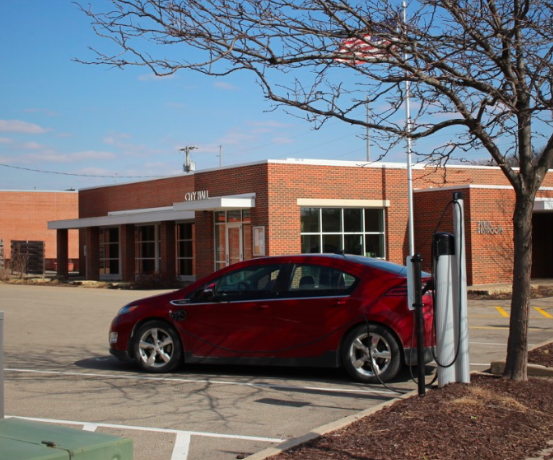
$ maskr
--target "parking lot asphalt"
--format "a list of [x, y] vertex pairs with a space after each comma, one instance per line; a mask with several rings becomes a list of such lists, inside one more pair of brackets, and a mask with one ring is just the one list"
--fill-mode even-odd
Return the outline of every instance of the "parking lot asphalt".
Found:
[[[120, 363], [109, 355], [107, 339], [109, 324], [119, 308], [129, 301], [156, 293], [83, 288], [65, 288], [0, 284], [0, 311], [4, 311], [5, 416], [24, 417], [133, 438], [135, 460], [150, 459], [163, 460], [236, 459], [300, 435], [318, 427], [368, 409], [416, 387], [406, 370], [388, 387], [352, 383], [342, 370], [208, 366], [186, 366], [173, 373], [161, 375], [145, 374], [129, 364]], [[492, 361], [504, 358], [508, 331], [509, 301], [469, 301], [470, 354], [471, 370], [486, 370]], [[529, 337], [531, 346], [545, 341], [553, 337], [553, 299], [539, 299], [532, 302]]]

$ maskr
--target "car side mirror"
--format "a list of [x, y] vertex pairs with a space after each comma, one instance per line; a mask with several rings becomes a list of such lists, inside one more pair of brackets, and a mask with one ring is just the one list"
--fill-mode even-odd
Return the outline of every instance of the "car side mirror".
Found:
[[206, 285], [206, 286], [202, 293], [200, 297], [200, 301], [202, 302], [207, 301], [211, 301], [214, 299], [215, 295], [215, 290], [214, 292], [215, 287], [215, 283], [213, 283]]
[[214, 290], [211, 288], [206, 288], [203, 292], [201, 298], [202, 301], [209, 301], [213, 300], [214, 296]]

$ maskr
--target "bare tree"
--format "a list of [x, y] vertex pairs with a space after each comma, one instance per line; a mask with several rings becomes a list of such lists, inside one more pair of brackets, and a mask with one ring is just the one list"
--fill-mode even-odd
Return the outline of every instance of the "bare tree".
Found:
[[[441, 132], [450, 134], [450, 140], [428, 151], [414, 151], [420, 159], [445, 166], [450, 159], [462, 159], [475, 150], [487, 152], [509, 180], [516, 194], [516, 207], [513, 218], [514, 232], [514, 272], [512, 305], [505, 376], [517, 380], [526, 380], [527, 341], [532, 243], [531, 236], [533, 202], [553, 158], [552, 109], [553, 0], [412, 0], [408, 10], [408, 21], [403, 20], [401, 7], [390, 0], [111, 0], [112, 10], [102, 12], [80, 7], [91, 19], [97, 34], [110, 39], [116, 47], [115, 53], [98, 52], [88, 63], [106, 64], [118, 67], [146, 66], [158, 75], [168, 75], [183, 69], [191, 69], [211, 76], [224, 76], [237, 71], [248, 71], [254, 74], [266, 98], [283, 107], [297, 109], [317, 127], [330, 118], [373, 129], [373, 141], [386, 153], [407, 137], [415, 141]], [[417, 107], [407, 124], [401, 112], [407, 95], [406, 81]], [[532, 144], [544, 148], [538, 161], [533, 161]], [[364, 115], [367, 96], [373, 113], [369, 124]], [[508, 158], [516, 158], [516, 169]]]

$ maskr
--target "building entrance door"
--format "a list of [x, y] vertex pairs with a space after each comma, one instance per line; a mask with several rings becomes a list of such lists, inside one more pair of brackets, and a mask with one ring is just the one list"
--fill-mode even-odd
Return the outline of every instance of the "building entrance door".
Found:
[[226, 227], [227, 239], [226, 237], [227, 249], [227, 266], [243, 260], [242, 235], [242, 224], [227, 224]]
[[243, 260], [243, 248], [242, 225], [241, 223], [230, 223], [223, 225], [218, 225], [216, 236], [216, 270], [223, 268], [227, 266]]

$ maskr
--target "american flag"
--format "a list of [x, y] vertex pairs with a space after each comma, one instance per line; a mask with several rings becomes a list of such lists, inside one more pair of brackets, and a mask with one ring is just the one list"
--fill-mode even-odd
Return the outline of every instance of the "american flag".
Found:
[[388, 56], [388, 52], [383, 48], [395, 40], [389, 36], [397, 29], [397, 21], [389, 19], [372, 29], [372, 33], [366, 33], [362, 35], [362, 38], [358, 37], [352, 37], [342, 40], [338, 53], [344, 55], [348, 56], [348, 58], [336, 58], [335, 61], [356, 65], [364, 64], [371, 61], [384, 58]]

